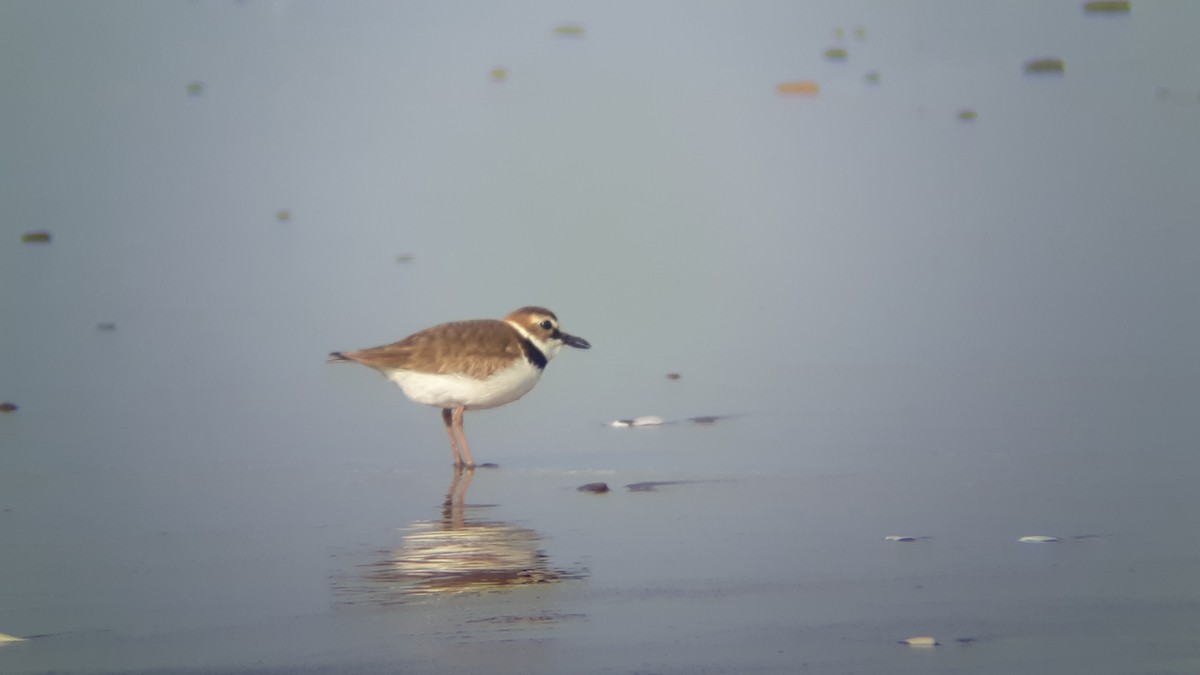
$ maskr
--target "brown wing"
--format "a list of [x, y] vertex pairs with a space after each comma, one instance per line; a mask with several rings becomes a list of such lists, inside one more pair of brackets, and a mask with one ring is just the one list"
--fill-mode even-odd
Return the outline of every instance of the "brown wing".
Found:
[[455, 372], [474, 377], [487, 377], [510, 364], [514, 358], [522, 358], [522, 350], [517, 331], [503, 321], [489, 320], [475, 320], [441, 324], [412, 335], [396, 343], [355, 351], [341, 353], [342, 357], [383, 371], [406, 370], [430, 373], [442, 373]]

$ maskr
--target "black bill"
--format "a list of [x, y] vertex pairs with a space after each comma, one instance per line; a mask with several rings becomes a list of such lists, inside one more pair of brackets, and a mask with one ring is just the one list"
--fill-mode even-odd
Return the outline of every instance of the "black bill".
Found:
[[581, 349], [589, 349], [591, 346], [589, 342], [585, 339], [567, 334], [560, 331], [559, 336], [565, 345]]

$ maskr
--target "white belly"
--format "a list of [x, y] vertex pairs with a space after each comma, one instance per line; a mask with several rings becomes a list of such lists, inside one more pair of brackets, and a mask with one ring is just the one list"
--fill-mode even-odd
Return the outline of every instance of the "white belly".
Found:
[[515, 362], [513, 366], [499, 372], [484, 381], [458, 375], [424, 373], [412, 371], [398, 370], [385, 374], [389, 379], [399, 385], [407, 397], [416, 402], [442, 408], [453, 408], [464, 406], [468, 409], [484, 409], [500, 406], [516, 400], [531, 390], [540, 378], [542, 371], [522, 359]]

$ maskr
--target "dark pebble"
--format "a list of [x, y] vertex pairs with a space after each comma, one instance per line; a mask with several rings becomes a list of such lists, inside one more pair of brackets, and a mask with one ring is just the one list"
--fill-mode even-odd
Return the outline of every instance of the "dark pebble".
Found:
[[10, 402], [0, 403], [0, 412], [14, 412], [18, 410], [18, 406], [14, 403]]
[[679, 484], [686, 481], [647, 481], [637, 483], [629, 484], [624, 487], [631, 491], [655, 491], [659, 486]]
[[610, 492], [609, 486], [603, 482], [593, 482], [578, 487], [577, 490], [583, 492], [589, 492], [599, 494]]

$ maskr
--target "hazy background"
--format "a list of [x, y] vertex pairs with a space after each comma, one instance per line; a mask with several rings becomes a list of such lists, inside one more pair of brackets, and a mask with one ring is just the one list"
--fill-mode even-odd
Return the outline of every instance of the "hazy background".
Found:
[[[450, 454], [438, 416], [365, 369], [325, 366], [327, 351], [379, 345], [441, 321], [500, 316], [523, 304], [547, 305], [594, 349], [563, 351], [537, 389], [515, 406], [466, 416], [475, 457], [502, 467], [477, 477], [469, 501], [498, 505], [491, 517], [538, 530], [555, 565], [587, 572], [552, 616], [587, 615], [534, 637], [618, 671], [647, 666], [628, 654], [673, 640], [685, 651], [656, 665], [687, 672], [718, 628], [789, 625], [801, 605], [808, 625], [874, 626], [880, 633], [824, 661], [834, 669], [906, 673], [888, 654], [909, 631], [888, 617], [992, 615], [1010, 623], [954, 628], [964, 634], [1031, 625], [1022, 602], [1070, 598], [1018, 648], [969, 667], [1005, 673], [1041, 661], [1088, 672], [1153, 663], [1162, 672], [1195, 670], [1200, 560], [1200, 357], [1200, 78], [1200, 3], [1136, 2], [1131, 15], [1085, 16], [1080, 2], [978, 2], [80, 2], [0, 0], [0, 398], [20, 405], [0, 422], [0, 633], [61, 636], [0, 648], [0, 668], [130, 670], [198, 665], [198, 630], [247, 637], [220, 667], [272, 666], [307, 643], [313, 664], [395, 660], [362, 647], [371, 631], [436, 642], [440, 633], [391, 632], [408, 609], [346, 618], [336, 589], [368, 552], [393, 546], [396, 529], [438, 516]], [[1104, 535], [1079, 561], [1008, 559], [1025, 534]], [[955, 579], [929, 604], [898, 599], [896, 612], [858, 603], [913, 573]], [[897, 568], [876, 549], [887, 533], [928, 535], [963, 547]], [[583, 481], [724, 480], [650, 496], [613, 494], [596, 503], [570, 489]], [[691, 577], [704, 589], [749, 584], [760, 591], [693, 598], [700, 607], [626, 606]], [[604, 420], [639, 415], [743, 415], [710, 428], [606, 429]], [[770, 630], [735, 635], [751, 654], [727, 667], [791, 670], [801, 657], [758, 648]], [[787, 584], [822, 578], [822, 569], [849, 584], [823, 604]], [[1064, 75], [1028, 76], [1022, 64], [1047, 55], [1065, 60]], [[778, 95], [778, 83], [816, 79], [818, 96]], [[556, 672], [563, 663], [516, 660], [513, 672]], [[1094, 644], [1062, 641], [1052, 627], [1074, 626]], [[428, 655], [408, 669], [438, 671], [444, 653]], [[50, 245], [20, 243], [34, 229], [53, 233]], [[555, 34], [562, 24], [585, 27], [583, 37]], [[849, 51], [844, 63], [823, 58], [831, 46]], [[965, 665], [912, 662], [913, 670]]]

